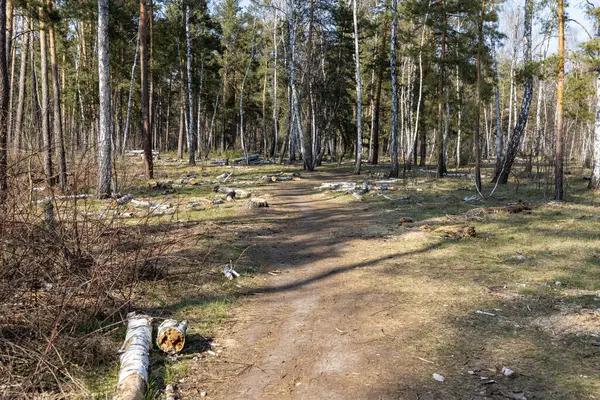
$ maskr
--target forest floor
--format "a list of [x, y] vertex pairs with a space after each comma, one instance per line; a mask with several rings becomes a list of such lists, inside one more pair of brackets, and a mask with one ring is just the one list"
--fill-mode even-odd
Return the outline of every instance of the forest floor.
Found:
[[[385, 168], [367, 166], [362, 176], [352, 175], [350, 165], [340, 168], [329, 165], [314, 173], [301, 173], [301, 179], [242, 187], [267, 200], [270, 208], [247, 209], [247, 199], [178, 216], [177, 227], [170, 233], [182, 237], [173, 253], [189, 264], [171, 269], [169, 290], [143, 289], [137, 302], [151, 313], [189, 319], [188, 344], [180, 356], [153, 363], [151, 389], [158, 394], [166, 383], [175, 383], [183, 399], [472, 399], [600, 399], [600, 205], [596, 196], [585, 190], [586, 182], [574, 174], [568, 182], [568, 203], [551, 202], [552, 188], [525, 182], [499, 187], [492, 200], [473, 200], [474, 185], [467, 173], [435, 181], [430, 172], [420, 170], [392, 184], [395, 190], [365, 194], [358, 200], [350, 194], [314, 189], [325, 182], [377, 182]], [[273, 174], [275, 170], [298, 171], [298, 167], [270, 165], [225, 169], [221, 167], [197, 167], [212, 178], [223, 171], [234, 172], [226, 186], [242, 188], [235, 181], [247, 181], [251, 175]], [[457, 225], [475, 228], [475, 237], [456, 238], [437, 228]], [[520, 201], [528, 202], [533, 210], [516, 214], [493, 208]], [[230, 258], [241, 277], [231, 282], [224, 279], [221, 265]], [[166, 167], [165, 178], [190, 170], [188, 166]], [[186, 192], [185, 202], [199, 190], [195, 186]], [[398, 223], [405, 216], [416, 223]]]

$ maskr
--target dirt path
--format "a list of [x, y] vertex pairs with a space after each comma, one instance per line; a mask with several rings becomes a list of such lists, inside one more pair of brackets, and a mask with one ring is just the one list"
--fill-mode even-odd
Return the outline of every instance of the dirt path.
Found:
[[[269, 186], [269, 209], [252, 211], [252, 215], [272, 222], [270, 232], [246, 230], [239, 235], [257, 244], [251, 255], [252, 262], [282, 273], [260, 275], [261, 287], [238, 302], [227, 325], [214, 338], [220, 352], [200, 358], [190, 369], [182, 387], [185, 399], [197, 399], [203, 391], [212, 399], [503, 399], [507, 389], [521, 390], [522, 386], [514, 388], [515, 382], [547, 393], [553, 390], [545, 378], [503, 381], [499, 371], [506, 362], [515, 362], [531, 343], [512, 341], [507, 347], [497, 339], [495, 345], [487, 335], [489, 320], [473, 314], [483, 301], [506, 301], [502, 307], [513, 307], [511, 298], [500, 298], [478, 283], [481, 279], [479, 269], [462, 264], [443, 268], [447, 246], [443, 240], [419, 231], [399, 230], [396, 223], [402, 208], [389, 212], [355, 201], [341, 200], [332, 195], [317, 193], [312, 188], [325, 181], [352, 180], [352, 176], [320, 173], [307, 180]], [[494, 374], [498, 383], [486, 386], [480, 375]], [[433, 373], [443, 374], [448, 381], [441, 383], [432, 378]], [[468, 374], [468, 370], [484, 371], [476, 376]], [[505, 346], [500, 353], [494, 346]]]
[[[397, 256], [397, 246], [383, 238], [375, 246], [366, 244], [360, 231], [378, 224], [362, 203], [340, 203], [314, 191], [313, 187], [327, 180], [348, 180], [349, 176], [322, 175], [312, 179], [272, 187], [267, 217], [276, 218], [277, 232], [261, 239], [254, 254], [272, 270], [279, 269], [282, 274], [264, 276], [264, 286], [233, 310], [233, 317], [222, 338], [217, 335], [215, 342], [222, 346], [223, 352], [197, 372], [198, 381], [189, 398], [194, 398], [200, 390], [206, 390], [213, 399], [363, 399], [392, 398], [390, 394], [402, 392], [401, 383], [397, 380], [399, 371], [404, 374], [402, 381], [420, 369], [414, 363], [424, 363], [416, 359], [406, 360], [406, 351], [396, 343], [404, 338], [393, 335], [400, 320], [390, 320], [390, 310], [398, 311], [404, 306], [395, 302], [396, 296], [379, 290], [369, 275], [381, 262]], [[404, 328], [404, 335], [414, 334], [413, 330]]]

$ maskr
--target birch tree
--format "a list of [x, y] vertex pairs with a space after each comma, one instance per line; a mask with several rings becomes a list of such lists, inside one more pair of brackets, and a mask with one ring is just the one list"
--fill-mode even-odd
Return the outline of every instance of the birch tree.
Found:
[[148, 69], [147, 27], [147, 15], [146, 0], [140, 0], [140, 17], [139, 21], [140, 49], [141, 102], [141, 130], [144, 152], [145, 169], [146, 179], [153, 179], [153, 165], [152, 142], [152, 135], [149, 126], [149, 92]]
[[356, 114], [357, 132], [356, 157], [355, 174], [360, 174], [361, 170], [362, 156], [362, 129], [361, 124], [362, 102], [361, 89], [362, 91], [361, 78], [360, 65], [359, 34], [357, 0], [353, 0], [353, 12], [354, 32], [355, 54], [356, 76], [356, 89], [357, 105]]
[[524, 55], [523, 59], [526, 67], [525, 74], [524, 92], [520, 111], [517, 122], [509, 139], [506, 153], [503, 158], [501, 164], [497, 169], [492, 182], [498, 182], [502, 184], [506, 184], [519, 148], [522, 136], [526, 126], [529, 115], [530, 107], [533, 95], [533, 74], [531, 70], [532, 52], [532, 30], [533, 8], [533, 0], [526, 0], [525, 7], [524, 30], [524, 42], [523, 47], [524, 51]]
[[398, 90], [396, 64], [396, 47], [398, 23], [397, 8], [397, 0], [392, 0], [391, 7], [392, 16], [391, 39], [390, 66], [392, 86], [392, 101], [391, 138], [390, 142], [391, 150], [392, 164], [390, 174], [391, 177], [398, 177], [399, 168], [398, 163], [398, 151], [397, 147], [398, 127]]
[[110, 76], [109, 49], [109, 0], [98, 0], [98, 62], [99, 84], [99, 130], [98, 163], [98, 181], [97, 194], [101, 197], [108, 197], [111, 193], [111, 186], [112, 166], [111, 162], [112, 156], [111, 113]]
[[194, 120], [194, 100], [192, 78], [192, 50], [191, 43], [190, 10], [190, 0], [186, 0], [185, 17], [186, 43], [186, 58], [187, 80], [188, 111], [187, 109], [188, 119], [187, 141], [188, 143], [188, 165], [195, 165], [196, 126]]

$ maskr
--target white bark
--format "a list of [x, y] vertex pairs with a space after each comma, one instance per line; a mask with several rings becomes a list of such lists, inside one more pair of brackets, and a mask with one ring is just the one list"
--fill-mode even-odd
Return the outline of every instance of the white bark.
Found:
[[[396, 60], [396, 43], [398, 22], [397, 11], [397, 0], [392, 0], [392, 16], [391, 39], [390, 67], [392, 86], [392, 110], [391, 143], [390, 141], [392, 162], [390, 175], [393, 177], [398, 177], [398, 153], [397, 149], [398, 123], [398, 92], [397, 83]], [[422, 78], [422, 68], [421, 70], [421, 80]]]
[[354, 28], [355, 50], [356, 76], [357, 107], [357, 114], [356, 118], [357, 124], [357, 145], [355, 173], [359, 174], [361, 169], [362, 155], [362, 133], [361, 126], [362, 100], [361, 93], [362, 87], [361, 83], [360, 62], [359, 42], [358, 19], [357, 0], [353, 0], [353, 14]]
[[188, 321], [186, 320], [179, 322], [173, 319], [167, 319], [162, 322], [158, 328], [156, 342], [157, 346], [164, 352], [170, 354], [175, 354], [180, 352], [183, 348], [185, 344], [185, 336], [188, 325]]
[[240, 119], [240, 136], [242, 147], [243, 153], [247, 164], [248, 162], [248, 154], [245, 137], [244, 128], [244, 119], [243, 108], [244, 90], [245, 84], [249, 73], [254, 56], [255, 27], [256, 20], [254, 20], [252, 29], [251, 50], [250, 57], [248, 63], [243, 80], [241, 85], [241, 89], [239, 105]]
[[185, 24], [186, 30], [186, 52], [187, 84], [188, 106], [187, 114], [188, 118], [188, 128], [187, 135], [189, 164], [191, 165], [195, 164], [195, 155], [196, 129], [194, 121], [194, 101], [192, 79], [192, 66], [191, 43], [190, 18], [190, 0], [186, 2]]
[[128, 326], [125, 340], [120, 350], [120, 368], [117, 388], [115, 400], [143, 400], [148, 381], [149, 351], [151, 347], [151, 341], [152, 333], [151, 320], [148, 316], [132, 314], [129, 318]]
[[112, 153], [111, 117], [110, 90], [109, 43], [108, 35], [109, 27], [109, 0], [98, 0], [98, 59], [99, 81], [99, 140], [98, 153], [99, 173], [97, 193], [101, 196], [106, 196], [111, 194], [111, 188], [112, 164], [111, 165]]
[[121, 152], [124, 153], [126, 146], [127, 139], [129, 130], [130, 120], [130, 115], [132, 99], [133, 90], [135, 75], [135, 71], [137, 63], [139, 52], [140, 43], [139, 38], [139, 34], [136, 43], [136, 49], [134, 58], [134, 62], [132, 67], [130, 83], [129, 93], [127, 106], [125, 128], [124, 126], [124, 135], [122, 148]]

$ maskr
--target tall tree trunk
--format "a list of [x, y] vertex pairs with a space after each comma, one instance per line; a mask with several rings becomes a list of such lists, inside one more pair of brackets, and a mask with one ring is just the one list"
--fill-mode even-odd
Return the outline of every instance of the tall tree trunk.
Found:
[[492, 39], [492, 48], [494, 85], [495, 104], [496, 128], [496, 170], [501, 165], [502, 155], [503, 140], [502, 139], [502, 122], [500, 110], [500, 99], [499, 82], [499, 78], [496, 48], [496, 43], [495, 39]]
[[52, 158], [52, 153], [53, 145], [52, 136], [49, 124], [49, 98], [47, 52], [47, 40], [46, 23], [47, 15], [44, 7], [39, 7], [39, 13], [40, 17], [39, 24], [40, 48], [42, 97], [41, 102], [42, 128], [42, 134], [44, 141], [44, 162], [46, 178], [48, 185], [53, 186], [56, 180], [54, 176]]
[[[509, 140], [505, 156], [504, 155], [499, 171], [497, 169], [492, 182], [498, 182], [502, 184], [507, 184], [509, 176], [520, 145], [522, 135], [526, 126], [531, 104], [533, 91], [533, 76], [531, 71], [526, 71], [522, 104], [518, 119]], [[524, 39], [524, 56], [523, 60], [526, 65], [530, 63], [532, 58], [532, 30], [533, 8], [533, 0], [527, 0], [525, 6]]]
[[244, 89], [247, 78], [250, 71], [251, 65], [253, 61], [254, 55], [255, 26], [255, 22], [254, 20], [252, 31], [251, 48], [251, 52], [248, 63], [243, 80], [241, 86], [239, 107], [240, 117], [240, 136], [242, 148], [246, 163], [248, 163], [248, 153], [245, 135], [244, 130], [244, 116], [243, 109]]
[[188, 165], [195, 165], [195, 152], [196, 136], [194, 118], [194, 99], [193, 95], [192, 72], [191, 74], [192, 66], [191, 43], [190, 18], [190, 0], [187, 0], [186, 4], [185, 17], [186, 41], [186, 59], [187, 77], [188, 111], [187, 109], [188, 121], [187, 139], [188, 145]]
[[7, 170], [7, 154], [8, 124], [8, 112], [9, 90], [6, 41], [7, 43], [6, 22], [6, 0], [0, 0], [0, 202], [4, 202], [7, 196], [8, 187]]
[[483, 29], [485, 13], [485, 0], [482, 0], [480, 17], [478, 23], [478, 41], [477, 72], [476, 93], [477, 109], [475, 117], [475, 154], [476, 158], [475, 165], [475, 178], [476, 188], [479, 193], [481, 192], [481, 153], [480, 130], [480, 117], [482, 105], [482, 96], [481, 92], [482, 80], [482, 73], [481, 69], [482, 67], [483, 47], [484, 43]]
[[[49, 44], [52, 76], [53, 98], [53, 132], [56, 142], [58, 152], [60, 176], [59, 180], [62, 193], [67, 192], [67, 169], [65, 147], [62, 126], [61, 97], [60, 84], [60, 77], [56, 49], [56, 44], [54, 22], [49, 23]], [[54, 11], [54, 4], [53, 0], [47, 0], [47, 4], [49, 15], [52, 15]]]
[[177, 153], [177, 158], [182, 161], [183, 158], [184, 136], [185, 125], [184, 112], [184, 93], [183, 85], [180, 92], [180, 105], [179, 128], [178, 142]]
[[[589, 185], [589, 189], [596, 189], [600, 188], [600, 70], [596, 70], [596, 100], [595, 121], [593, 143], [593, 159], [592, 176]], [[600, 23], [597, 23], [596, 30], [596, 40], [600, 40]]]
[[563, 170], [564, 154], [564, 137], [563, 114], [564, 82], [564, 0], [558, 0], [558, 67], [557, 90], [557, 118], [556, 137], [555, 160], [555, 200], [563, 200], [564, 196], [564, 187], [563, 180], [564, 174]]
[[[23, 114], [25, 100], [26, 88], [27, 60], [28, 60], [29, 34], [25, 33], [21, 42], [19, 81], [19, 96], [17, 102], [17, 107], [14, 125], [14, 143], [17, 150], [21, 149], [22, 137], [22, 128], [24, 112]], [[26, 29], [27, 25], [25, 18], [24, 19], [24, 30]]]
[[392, 86], [392, 103], [391, 140], [391, 154], [392, 162], [390, 174], [391, 177], [398, 177], [399, 170], [398, 161], [398, 148], [397, 144], [398, 132], [398, 106], [399, 102], [398, 95], [398, 90], [396, 64], [397, 64], [396, 55], [396, 46], [398, 22], [397, 7], [397, 0], [392, 0], [391, 7], [392, 16], [391, 39], [390, 67]]
[[362, 128], [361, 124], [362, 104], [362, 98], [361, 93], [362, 87], [361, 83], [360, 60], [359, 43], [358, 20], [357, 0], [353, 0], [353, 11], [354, 31], [355, 53], [356, 75], [356, 84], [357, 106], [356, 112], [357, 132], [356, 159], [356, 163], [354, 173], [359, 175], [361, 171], [362, 153]]
[[133, 66], [132, 66], [130, 83], [126, 114], [126, 117], [124, 129], [123, 142], [121, 150], [121, 153], [124, 153], [126, 146], [130, 124], [130, 117], [132, 100], [134, 83], [135, 79], [135, 71], [137, 63], [140, 46], [140, 37], [138, 31], [138, 37], [136, 41], [136, 47]]
[[110, 88], [109, 37], [109, 0], [98, 0], [98, 60], [99, 82], [99, 128], [98, 161], [99, 169], [97, 194], [101, 197], [108, 197], [111, 193], [111, 182], [112, 170], [111, 166], [112, 154], [111, 115]]
[[35, 140], [31, 147], [36, 149], [36, 151], [40, 151], [42, 148], [42, 141], [44, 140], [41, 136], [40, 132], [42, 111], [38, 95], [38, 82], [35, 61], [35, 44], [34, 23], [34, 19], [32, 16], [30, 19], [29, 57], [31, 61], [31, 90], [33, 114], [33, 130], [36, 138], [31, 138], [32, 143]]
[[144, 153], [145, 169], [146, 179], [153, 179], [152, 136], [149, 127], [149, 96], [148, 67], [147, 29], [147, 19], [146, 0], [140, 0], [140, 18], [139, 22], [140, 50], [141, 89], [141, 129]]
[[438, 126], [436, 140], [436, 150], [437, 162], [436, 177], [441, 178], [446, 172], [446, 168], [444, 156], [444, 129], [443, 125], [444, 115], [444, 104], [445, 82], [445, 68], [446, 38], [446, 28], [447, 18], [445, 6], [444, 2], [440, 2], [441, 7], [442, 19], [441, 45], [440, 52], [441, 54], [439, 68], [438, 95]]
[[278, 81], [277, 77], [278, 67], [278, 46], [277, 31], [278, 17], [277, 10], [274, 10], [273, 35], [274, 60], [273, 71], [273, 115], [272, 119], [274, 136], [273, 141], [273, 147], [272, 156], [277, 158], [278, 148], [279, 135], [278, 122], [278, 111], [277, 107], [278, 97], [277, 99], [278, 93], [277, 89], [278, 87]]
[[307, 49], [307, 62], [304, 77], [305, 81], [306, 111], [307, 115], [304, 136], [304, 154], [303, 152], [304, 169], [308, 171], [313, 171], [315, 167], [315, 163], [313, 147], [312, 132], [312, 121], [313, 117], [312, 108], [311, 88], [313, 51], [313, 38], [314, 0], [310, 0], [309, 13], [308, 38]]

